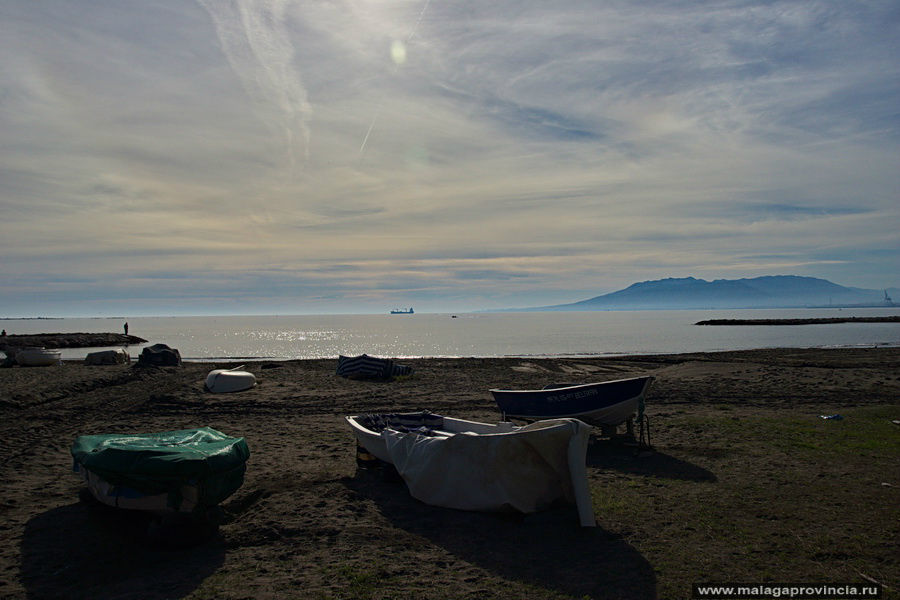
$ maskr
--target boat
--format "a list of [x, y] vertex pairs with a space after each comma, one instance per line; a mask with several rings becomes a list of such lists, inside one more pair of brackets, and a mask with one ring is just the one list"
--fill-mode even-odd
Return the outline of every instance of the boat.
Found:
[[215, 393], [227, 393], [243, 391], [251, 388], [256, 385], [256, 378], [252, 373], [242, 370], [244, 365], [230, 369], [216, 369], [209, 372], [205, 381], [205, 386], [208, 391]]
[[392, 309], [389, 314], [414, 314], [413, 306], [408, 309]]
[[562, 498], [576, 504], [581, 526], [594, 526], [595, 522], [588, 485], [585, 461], [590, 427], [577, 419], [553, 419], [517, 426], [510, 422], [491, 424], [448, 417], [426, 412], [357, 415], [345, 417], [357, 441], [358, 455], [371, 455], [375, 463], [391, 465], [403, 479], [413, 497], [430, 505], [473, 511], [499, 511], [513, 509], [522, 513], [532, 513], [546, 508]]
[[250, 450], [243, 438], [235, 438], [210, 428], [204, 428], [141, 434], [80, 435], [71, 446], [75, 472], [81, 476], [90, 494], [101, 503], [121, 509], [146, 511], [158, 514], [177, 513], [200, 513], [219, 504], [242, 485]]
[[553, 384], [539, 390], [520, 390], [494, 389], [490, 390], [504, 418], [514, 418], [526, 420], [536, 420], [568, 417], [578, 419], [595, 426], [617, 426], [633, 416], [642, 417], [646, 392], [654, 379], [651, 375], [604, 382], [581, 384]]
[[130, 363], [131, 359], [129, 353], [123, 349], [116, 349], [114, 350], [109, 350], [93, 352], [87, 354], [84, 360], [84, 365], [114, 365]]
[[61, 359], [61, 352], [58, 350], [49, 350], [42, 347], [27, 347], [18, 349], [15, 354], [16, 363], [22, 366], [49, 366], [59, 364]]
[[388, 380], [395, 376], [407, 376], [413, 374], [413, 368], [408, 365], [397, 364], [393, 359], [380, 358], [363, 354], [358, 356], [349, 356], [339, 355], [336, 372], [338, 376], [359, 380], [365, 379], [376, 380]]

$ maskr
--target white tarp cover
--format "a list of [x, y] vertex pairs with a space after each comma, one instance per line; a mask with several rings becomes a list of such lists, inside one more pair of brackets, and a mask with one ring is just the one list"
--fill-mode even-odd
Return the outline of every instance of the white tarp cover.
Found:
[[495, 511], [510, 507], [524, 513], [531, 513], [545, 508], [557, 499], [565, 499], [577, 505], [582, 526], [594, 526], [595, 522], [587, 480], [585, 462], [590, 426], [576, 419], [556, 419], [536, 422], [509, 433], [483, 435], [462, 433], [447, 437], [440, 436], [432, 437], [386, 429], [381, 433], [394, 466], [405, 481], [412, 496], [428, 504], [450, 508], [479, 511]]
[[123, 349], [110, 350], [94, 352], [87, 354], [84, 360], [84, 364], [89, 365], [106, 365], [125, 364], [130, 362], [130, 355]]

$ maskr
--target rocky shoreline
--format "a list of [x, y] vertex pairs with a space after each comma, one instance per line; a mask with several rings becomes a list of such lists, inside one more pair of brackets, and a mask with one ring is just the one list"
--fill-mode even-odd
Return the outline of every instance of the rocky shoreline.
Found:
[[719, 319], [699, 321], [694, 325], [761, 325], [765, 326], [774, 325], [797, 325], [820, 324], [855, 323], [895, 323], [900, 322], [900, 316], [879, 316], [877, 317], [848, 317], [826, 318], [796, 318], [774, 319]]
[[145, 339], [136, 336], [114, 333], [48, 333], [31, 335], [21, 334], [7, 335], [0, 337], [0, 351], [5, 351], [10, 348], [35, 347], [42, 347], [50, 349], [119, 346], [133, 345], [147, 343]]

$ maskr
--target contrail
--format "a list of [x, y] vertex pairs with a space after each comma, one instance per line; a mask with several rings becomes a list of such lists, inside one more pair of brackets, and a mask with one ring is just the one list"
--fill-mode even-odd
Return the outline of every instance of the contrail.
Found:
[[[294, 48], [284, 24], [285, 0], [197, 0], [211, 17], [223, 52], [246, 92], [257, 106], [260, 118], [274, 131], [283, 136], [289, 163], [293, 167], [296, 163], [295, 148], [298, 135], [303, 139], [303, 158], [308, 159], [312, 108], [300, 77], [293, 65]], [[277, 115], [272, 115], [271, 106], [277, 107]]]
[[366, 133], [359, 150], [360, 158], [361, 158], [367, 142], [372, 131], [374, 127], [379, 114], [381, 110], [383, 105], [383, 100], [378, 106], [371, 122]]
[[409, 42], [416, 32], [421, 21], [429, 5], [431, 0], [426, 0], [414, 26], [412, 30], [407, 38], [407, 43]]
[[[383, 98], [377, 107], [361, 145], [359, 151], [359, 162], [361, 163], [367, 142], [373, 130], [384, 103]], [[412, 40], [427, 9], [431, 0], [426, 0], [412, 29], [406, 39], [406, 46]], [[394, 74], [398, 70], [400, 63], [395, 63], [394, 70]]]

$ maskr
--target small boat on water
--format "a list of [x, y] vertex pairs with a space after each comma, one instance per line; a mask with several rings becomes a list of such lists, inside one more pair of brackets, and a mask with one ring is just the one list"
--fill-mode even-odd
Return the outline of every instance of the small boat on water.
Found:
[[585, 461], [590, 427], [575, 419], [558, 419], [542, 421], [519, 427], [508, 422], [489, 424], [420, 412], [359, 415], [346, 417], [361, 450], [393, 466], [406, 483], [411, 495], [426, 504], [464, 510], [481, 511], [499, 511], [511, 508], [523, 513], [531, 513], [546, 508], [560, 498], [577, 504], [581, 526], [594, 526], [595, 522], [587, 480]]
[[408, 309], [392, 309], [389, 314], [414, 314], [413, 306]]
[[210, 371], [205, 381], [205, 386], [207, 390], [213, 393], [227, 393], [243, 391], [251, 388], [256, 385], [256, 378], [252, 373], [242, 370], [244, 365], [230, 369], [217, 369]]
[[22, 366], [49, 366], [59, 364], [61, 359], [61, 352], [58, 350], [49, 350], [42, 347], [19, 348], [15, 354], [16, 363]]
[[642, 416], [645, 396], [654, 378], [649, 375], [612, 381], [583, 384], [552, 384], [540, 390], [517, 390], [495, 389], [490, 390], [504, 418], [517, 418], [527, 420], [549, 419], [566, 417], [579, 419], [591, 425], [604, 426], [617, 426], [633, 416]]
[[71, 448], [75, 472], [80, 474], [92, 496], [101, 503], [118, 508], [153, 512], [158, 514], [175, 513], [200, 513], [222, 502], [241, 486], [250, 452], [244, 438], [233, 438], [213, 429], [205, 428], [142, 434], [87, 435], [78, 437]]

